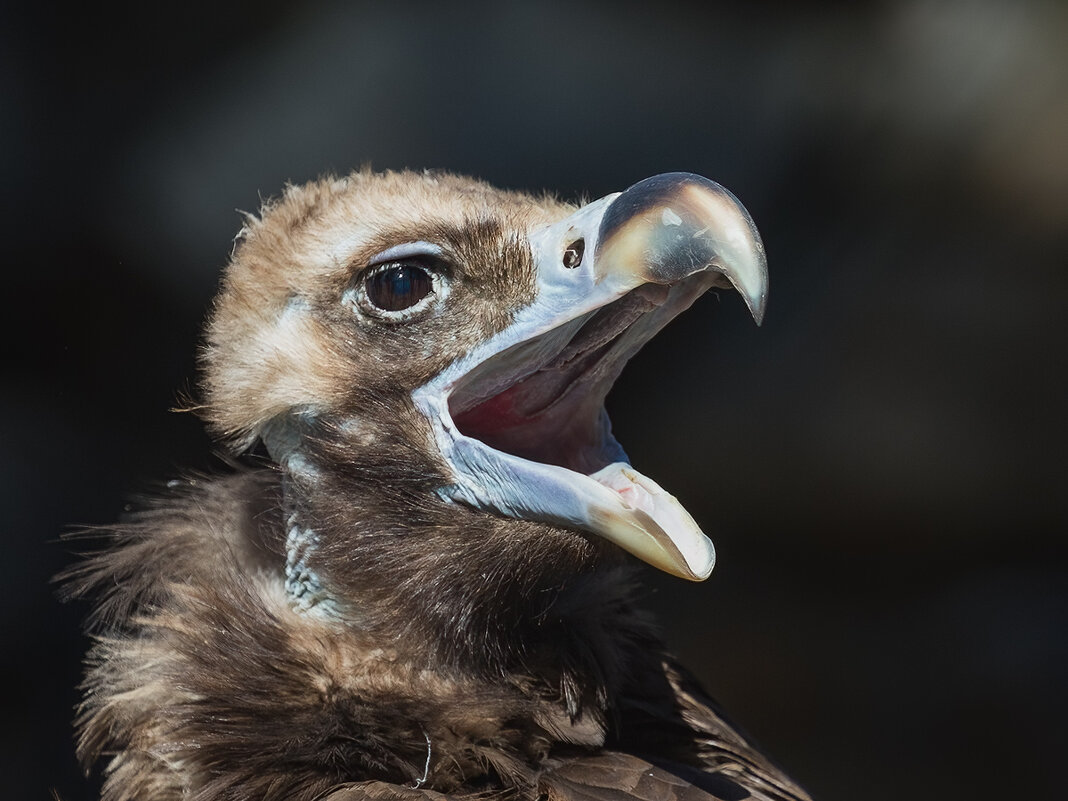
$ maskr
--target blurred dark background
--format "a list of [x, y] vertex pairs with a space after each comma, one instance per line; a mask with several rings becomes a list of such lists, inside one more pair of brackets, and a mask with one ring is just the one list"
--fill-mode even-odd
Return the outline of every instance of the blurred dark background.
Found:
[[169, 412], [181, 390], [194, 388], [197, 336], [240, 218], [287, 182], [358, 168], [445, 167], [508, 187], [597, 197], [661, 171], [698, 171], [732, 188], [758, 221], [769, 254], [772, 288], [765, 326], [754, 328], [737, 297], [705, 298], [636, 358], [609, 401], [617, 432], [636, 465], [677, 494], [716, 541], [720, 563], [703, 586], [649, 576], [667, 637], [735, 716], [819, 799], [1061, 797], [1068, 708], [1068, 573], [1065, 445], [1068, 249], [1068, 5], [1011, 0], [833, 4], [516, 3], [298, 4], [268, 1], [182, 10], [33, 7], [0, 23], [0, 155], [5, 249], [0, 457], [6, 523], [2, 743], [7, 798], [89, 799], [94, 789], [75, 766], [70, 722], [81, 668], [83, 604], [59, 604], [48, 579], [75, 557], [57, 538], [71, 524], [112, 522], [132, 495], [185, 468], [217, 465], [197, 419]]

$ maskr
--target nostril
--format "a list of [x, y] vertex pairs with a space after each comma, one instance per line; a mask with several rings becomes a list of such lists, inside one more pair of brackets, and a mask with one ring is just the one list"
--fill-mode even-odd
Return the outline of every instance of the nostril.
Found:
[[584, 239], [580, 238], [568, 245], [563, 254], [562, 261], [563, 265], [570, 270], [576, 268], [581, 264], [585, 246]]

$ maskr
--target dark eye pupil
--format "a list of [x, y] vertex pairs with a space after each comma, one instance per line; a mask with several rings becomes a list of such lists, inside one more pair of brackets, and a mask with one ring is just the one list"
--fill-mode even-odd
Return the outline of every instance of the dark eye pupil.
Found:
[[413, 306], [432, 292], [433, 286], [429, 274], [420, 267], [404, 264], [397, 264], [378, 271], [367, 280], [366, 285], [367, 298], [376, 307], [385, 311], [400, 311]]

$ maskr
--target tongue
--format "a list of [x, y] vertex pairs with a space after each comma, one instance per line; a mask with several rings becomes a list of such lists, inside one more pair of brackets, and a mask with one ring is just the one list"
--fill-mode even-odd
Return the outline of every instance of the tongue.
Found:
[[678, 501], [655, 482], [624, 462], [615, 462], [594, 473], [590, 477], [614, 493], [618, 503], [618, 509], [602, 507], [598, 510], [608, 533], [607, 538], [626, 550], [659, 568], [684, 578], [701, 581], [710, 574], [716, 558], [713, 545]]

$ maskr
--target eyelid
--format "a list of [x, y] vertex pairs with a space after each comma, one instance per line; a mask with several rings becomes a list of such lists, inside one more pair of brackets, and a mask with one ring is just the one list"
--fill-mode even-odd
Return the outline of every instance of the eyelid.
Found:
[[439, 259], [443, 258], [445, 251], [438, 245], [423, 241], [414, 241], [393, 246], [374, 255], [368, 262], [368, 266], [372, 267], [391, 262], [414, 258], [422, 258]]

